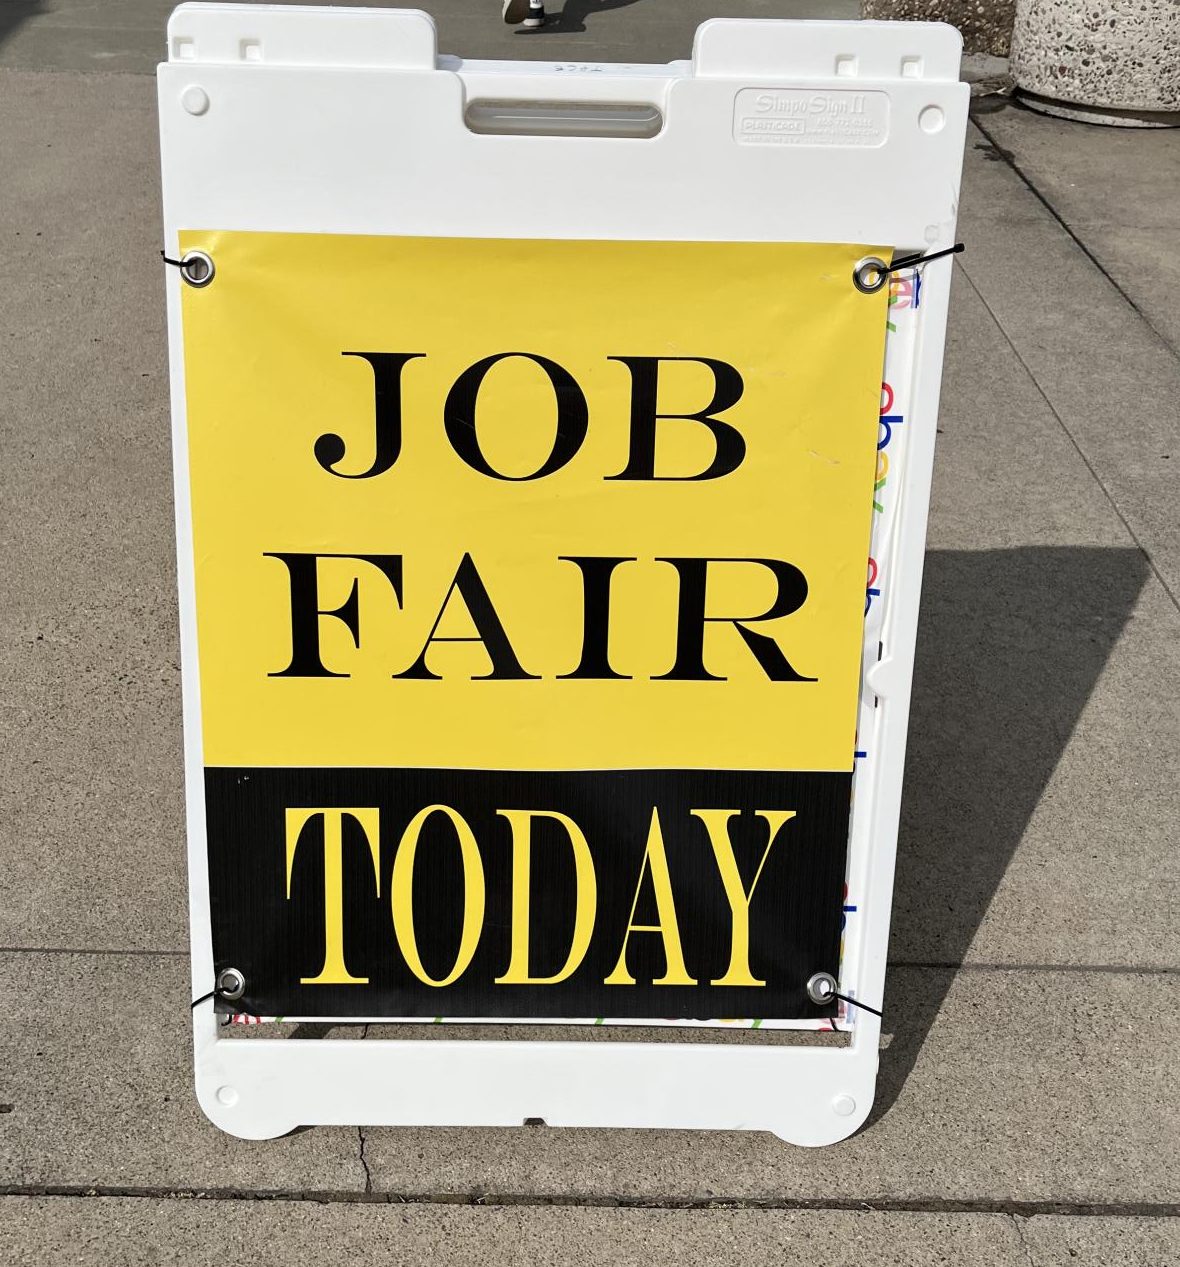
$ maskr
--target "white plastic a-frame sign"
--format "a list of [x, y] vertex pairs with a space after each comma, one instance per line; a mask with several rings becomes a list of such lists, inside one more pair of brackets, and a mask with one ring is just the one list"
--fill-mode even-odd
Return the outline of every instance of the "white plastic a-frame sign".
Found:
[[[227, 1132], [260, 1139], [306, 1124], [522, 1124], [764, 1129], [806, 1146], [840, 1140], [863, 1122], [873, 1102], [900, 793], [951, 259], [895, 263], [952, 247], [967, 104], [956, 31], [940, 25], [710, 21], [698, 30], [692, 60], [658, 67], [471, 62], [437, 55], [433, 21], [421, 12], [190, 4], [175, 11], [159, 79], [183, 652], [196, 1079], [201, 1106]], [[234, 1020], [398, 1021], [404, 1038], [235, 1041]], [[743, 1027], [742, 1042], [580, 1041], [593, 1025]], [[412, 1021], [564, 1023], [562, 1041], [458, 1039], [445, 1024], [421, 1039]], [[781, 1044], [772, 1030], [844, 1032], [845, 1039]]]

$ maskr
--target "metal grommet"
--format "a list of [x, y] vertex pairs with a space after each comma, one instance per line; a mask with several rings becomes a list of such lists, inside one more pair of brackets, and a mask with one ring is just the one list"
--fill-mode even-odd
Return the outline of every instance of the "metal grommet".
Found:
[[806, 985], [806, 992], [812, 1003], [822, 1006], [834, 1001], [837, 989], [837, 981], [832, 974], [825, 972], [817, 972], [810, 977]]
[[183, 279], [186, 283], [195, 288], [202, 288], [210, 284], [214, 277], [215, 271], [214, 261], [206, 252], [198, 250], [192, 250], [185, 253], [180, 262], [180, 272]]
[[852, 277], [854, 284], [859, 291], [866, 294], [872, 294], [877, 292], [885, 286], [888, 280], [888, 266], [881, 258], [869, 256], [862, 259], [855, 265]]
[[244, 995], [246, 988], [246, 982], [243, 974], [235, 968], [227, 968], [220, 972], [217, 979], [217, 994], [222, 998], [230, 1002], [238, 1000]]

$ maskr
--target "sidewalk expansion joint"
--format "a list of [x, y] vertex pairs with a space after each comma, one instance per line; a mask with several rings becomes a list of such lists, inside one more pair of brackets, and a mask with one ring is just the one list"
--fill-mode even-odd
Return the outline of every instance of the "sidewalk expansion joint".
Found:
[[26, 946], [0, 946], [0, 954], [29, 954], [154, 957], [188, 958], [190, 954], [189, 950], [156, 949], [128, 949], [106, 948], [27, 946]]
[[[956, 962], [952, 961], [889, 959], [887, 965], [890, 969], [934, 971], [955, 973], [984, 972], [1027, 972], [1084, 974], [1091, 973], [1122, 975], [1174, 975], [1180, 972], [1180, 965], [1142, 964]], [[191, 953], [186, 950], [146, 949], [130, 949], [28, 946], [0, 946], [0, 954], [74, 955], [189, 958]], [[348, 1018], [341, 1017], [339, 1023], [347, 1023]]]
[[419, 1206], [469, 1206], [547, 1208], [613, 1208], [635, 1210], [703, 1212], [716, 1210], [861, 1212], [866, 1213], [961, 1214], [1009, 1215], [1023, 1220], [1040, 1216], [1148, 1218], [1155, 1219], [1180, 1218], [1180, 1202], [1093, 1202], [1073, 1200], [1027, 1201], [983, 1198], [891, 1197], [841, 1198], [765, 1198], [712, 1196], [705, 1198], [606, 1196], [594, 1194], [526, 1194], [495, 1191], [429, 1194], [382, 1191], [324, 1191], [292, 1189], [189, 1188], [109, 1185], [0, 1184], [0, 1197], [97, 1199], [128, 1198], [166, 1200], [239, 1201], [298, 1201], [325, 1204], [389, 1204]]
[[971, 115], [971, 121], [983, 136], [997, 156], [1008, 166], [1113, 288], [1150, 330], [1169, 355], [1180, 361], [1180, 352], [1143, 311], [1136, 302], [1108, 270], [1070, 224], [1066, 221], [1023, 168], [1011, 151], [1000, 145], [977, 115]]
[[934, 961], [889, 960], [887, 965], [890, 970], [914, 970], [962, 973], [976, 972], [989, 973], [1020, 972], [1084, 974], [1103, 974], [1137, 976], [1168, 976], [1180, 973], [1180, 966], [1157, 965], [1041, 963], [1003, 963], [983, 962], [961, 963]]
[[964, 264], [959, 264], [961, 273], [982, 304], [1034, 388], [1103, 493], [1115, 515], [1134, 544], [1142, 554], [1150, 570], [1175, 608], [1180, 612], [1180, 599], [1173, 591], [1151, 554], [1132, 526], [1115, 497], [1102, 478], [1097, 469], [1063, 418], [981, 289]]

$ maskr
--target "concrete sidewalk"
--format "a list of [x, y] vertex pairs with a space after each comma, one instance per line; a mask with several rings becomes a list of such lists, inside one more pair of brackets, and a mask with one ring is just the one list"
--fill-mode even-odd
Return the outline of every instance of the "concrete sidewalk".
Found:
[[[1170, 1083], [1180, 1030], [1175, 753], [1180, 742], [1180, 518], [1172, 468], [1180, 459], [1180, 132], [1116, 132], [1040, 118], [991, 97], [981, 102], [968, 147], [940, 438], [896, 900], [880, 1100], [872, 1123], [852, 1141], [813, 1153], [755, 1134], [507, 1130], [316, 1129], [264, 1144], [232, 1140], [205, 1122], [191, 1093], [178, 671], [154, 85], [150, 76], [170, 2], [119, 0], [96, 7], [55, 0], [0, 8], [0, 289], [0, 535], [7, 563], [0, 619], [0, 866], [0, 1263], [452, 1262], [751, 1262], [1150, 1265], [1180, 1264], [1180, 1105]], [[523, 37], [501, 26], [493, 0], [437, 3], [444, 48], [470, 55], [669, 60], [686, 55], [696, 21], [712, 13], [800, 13], [802, 5], [654, 1], [598, 6], [567, 0], [568, 21], [552, 35]]]

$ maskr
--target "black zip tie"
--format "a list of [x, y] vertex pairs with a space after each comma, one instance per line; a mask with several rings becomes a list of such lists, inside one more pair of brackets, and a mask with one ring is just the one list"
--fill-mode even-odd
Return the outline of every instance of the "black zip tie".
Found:
[[860, 260], [852, 269], [852, 281], [857, 290], [865, 294], [875, 294], [884, 289], [891, 275], [908, 268], [915, 267], [964, 251], [966, 244], [959, 242], [948, 248], [927, 254], [917, 253], [899, 257], [888, 265], [878, 256], [868, 256]]
[[164, 250], [160, 250], [160, 257], [165, 264], [181, 268], [185, 267], [183, 261], [178, 259], [174, 259], [167, 256]]
[[856, 999], [837, 992], [833, 992], [833, 998], [841, 1001], [850, 1006], [860, 1008], [877, 1016], [878, 1018], [883, 1019], [883, 1013], [880, 1011]]
[[888, 274], [907, 268], [935, 260], [950, 255], [961, 253], [965, 250], [965, 244], [961, 242], [948, 248], [928, 254], [919, 253], [899, 258], [882, 271]]
[[215, 989], [193, 1001], [191, 1005], [191, 1010], [195, 1010], [197, 1006], [217, 996], [218, 991]]

